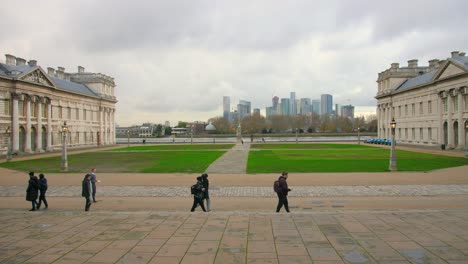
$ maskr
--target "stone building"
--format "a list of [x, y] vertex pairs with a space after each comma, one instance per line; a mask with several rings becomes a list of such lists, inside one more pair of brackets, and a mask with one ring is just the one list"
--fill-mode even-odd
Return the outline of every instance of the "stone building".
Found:
[[[63, 67], [58, 67], [57, 70], [49, 67], [46, 72], [33, 59], [27, 62], [24, 59], [7, 54], [5, 63], [0, 63], [0, 118], [1, 148], [5, 153], [10, 138], [12, 153], [35, 153], [60, 149], [62, 145], [62, 126], [65, 121], [68, 127], [67, 143], [68, 147], [78, 147], [108, 145], [115, 144], [115, 105], [117, 101], [114, 95], [115, 84], [113, 78], [100, 73], [89, 73], [82, 67], [78, 65], [78, 73], [67, 73]], [[11, 131], [10, 135], [6, 134], [7, 129]]]
[[391, 138], [390, 123], [393, 117], [397, 123], [395, 134], [398, 143], [439, 146], [443, 144], [448, 148], [464, 149], [467, 133], [465, 123], [468, 119], [468, 57], [464, 53], [453, 51], [450, 58], [443, 60], [434, 59], [429, 61], [429, 66], [418, 66], [418, 60], [410, 60], [407, 67], [399, 67], [399, 63], [392, 63], [390, 68], [378, 74], [377, 110], [378, 122], [378, 138]]

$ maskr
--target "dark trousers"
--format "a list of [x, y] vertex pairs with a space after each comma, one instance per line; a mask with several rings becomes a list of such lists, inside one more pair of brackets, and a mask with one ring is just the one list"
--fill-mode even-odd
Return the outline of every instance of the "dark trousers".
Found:
[[48, 190], [40, 190], [39, 202], [38, 203], [37, 208], [38, 210], [41, 206], [41, 203], [44, 202], [45, 208], [48, 208], [48, 203], [46, 199], [46, 191]]
[[92, 182], [92, 196], [93, 202], [96, 202], [95, 196], [96, 194], [96, 183], [94, 182]]
[[32, 209], [30, 210], [36, 210], [37, 202], [35, 200], [31, 201], [32, 203]]
[[89, 211], [89, 209], [91, 205], [91, 199], [88, 195], [87, 197], [86, 195], [85, 200], [86, 198], [85, 211]]
[[198, 198], [194, 196], [194, 200], [193, 205], [191, 209], [192, 213], [194, 211], [198, 203], [199, 206], [200, 205], [203, 211], [206, 212], [206, 210], [202, 201], [202, 198]]
[[289, 209], [287, 196], [280, 193], [277, 193], [278, 197], [278, 203], [277, 207], [276, 212], [279, 212], [283, 205], [284, 205], [286, 211], [289, 212], [290, 212]]

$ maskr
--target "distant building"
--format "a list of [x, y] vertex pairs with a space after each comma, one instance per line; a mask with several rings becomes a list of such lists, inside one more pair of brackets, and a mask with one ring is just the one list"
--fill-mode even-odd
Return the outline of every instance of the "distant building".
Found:
[[230, 112], [230, 97], [228, 96], [223, 96], [223, 117], [227, 120], [231, 119], [230, 118], [229, 116]]
[[296, 97], [296, 93], [294, 92], [290, 92], [290, 99], [289, 103], [290, 103], [289, 115], [297, 115], [297, 110]]
[[354, 111], [355, 107], [351, 105], [345, 105], [341, 107], [341, 116], [347, 118], [351, 120], [354, 120]]
[[312, 112], [317, 114], [321, 114], [321, 104], [320, 100], [316, 99], [318, 100], [312, 100]]
[[326, 94], [322, 94], [321, 97], [321, 113], [322, 115], [327, 114], [332, 114], [333, 112], [333, 100], [332, 95]]
[[300, 112], [298, 112], [302, 115], [308, 115], [312, 113], [312, 108], [311, 99], [309, 98], [301, 98], [300, 101]]
[[287, 116], [290, 115], [290, 99], [288, 98], [282, 98], [281, 101], [281, 115]]
[[240, 100], [238, 106], [237, 104], [239, 118], [241, 119], [245, 117], [250, 115], [251, 113], [251, 102], [243, 100]]
[[377, 110], [378, 126], [378, 138], [391, 138], [390, 123], [393, 117], [397, 123], [395, 137], [398, 143], [439, 146], [443, 144], [448, 148], [464, 149], [468, 132], [464, 125], [468, 118], [468, 58], [465, 53], [453, 51], [450, 58], [441, 61], [437, 59], [430, 60], [428, 66], [418, 66], [418, 60], [408, 60], [408, 67], [400, 67], [398, 63], [392, 63], [390, 68], [378, 74]]
[[335, 110], [334, 112], [337, 117], [341, 117], [342, 116], [341, 109], [342, 106], [339, 104], [335, 104]]
[[257, 114], [260, 115], [260, 109], [258, 108], [254, 108], [253, 110], [253, 114]]

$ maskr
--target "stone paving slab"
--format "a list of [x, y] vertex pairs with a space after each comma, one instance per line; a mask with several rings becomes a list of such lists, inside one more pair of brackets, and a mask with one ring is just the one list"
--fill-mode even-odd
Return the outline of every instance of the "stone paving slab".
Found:
[[[468, 195], [468, 185], [379, 185], [377, 186], [291, 186], [292, 191], [289, 194], [290, 197], [349, 197], [372, 196], [427, 196], [450, 195]], [[171, 187], [159, 186], [99, 186], [98, 189], [99, 196], [108, 197], [191, 197], [189, 187], [185, 186], [175, 186]], [[210, 188], [210, 195], [214, 197], [276, 197], [276, 193], [273, 192], [272, 187], [258, 187], [252, 186], [230, 187], [218, 187], [214, 186]], [[47, 195], [51, 197], [72, 197], [81, 196], [81, 187], [77, 186], [52, 186], [47, 190]], [[21, 197], [25, 195], [25, 186], [0, 186], [0, 197]]]
[[237, 143], [234, 147], [229, 150], [219, 158], [210, 165], [206, 170], [207, 173], [246, 173], [247, 163], [249, 152], [250, 147], [250, 143]]
[[468, 210], [426, 210], [350, 211], [279, 214], [269, 213], [227, 212], [208, 213], [156, 212], [147, 211], [131, 212], [98, 211], [86, 212], [69, 210], [30, 212], [15, 210], [0, 210], [0, 263], [324, 263], [468, 263]]

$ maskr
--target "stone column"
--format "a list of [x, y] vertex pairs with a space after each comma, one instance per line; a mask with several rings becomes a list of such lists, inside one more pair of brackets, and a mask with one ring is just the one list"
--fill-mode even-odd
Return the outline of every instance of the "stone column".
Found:
[[37, 126], [36, 145], [36, 152], [42, 152], [42, 111], [42, 100], [39, 100], [37, 106]]
[[458, 100], [458, 119], [457, 117], [458, 123], [458, 144], [457, 149], [461, 149], [462, 150], [464, 149], [465, 137], [465, 132], [463, 116], [464, 107], [463, 100], [463, 95], [461, 91], [457, 91], [457, 96], [456, 100]]
[[99, 112], [99, 136], [97, 140], [98, 141], [98, 145], [102, 145], [103, 144], [104, 128], [104, 109], [103, 107], [100, 107]]
[[453, 105], [452, 101], [453, 99], [451, 95], [450, 94], [450, 90], [448, 93], [447, 100], [448, 108], [447, 117], [448, 145], [447, 147], [450, 148], [454, 148], [454, 139], [453, 122], [452, 118], [453, 110]]
[[26, 125], [25, 134], [26, 132], [25, 139], [25, 151], [26, 153], [30, 153], [32, 152], [31, 147], [31, 100], [30, 98], [26, 98], [25, 102], [26, 104]]
[[12, 152], [15, 153], [19, 151], [19, 107], [18, 103], [19, 97], [16, 93], [11, 95], [12, 99], [12, 143]]
[[444, 139], [443, 132], [444, 134], [443, 125], [443, 104], [442, 102], [443, 98], [441, 94], [439, 92], [439, 96], [437, 97], [436, 106], [437, 107], [436, 111], [438, 111], [438, 120], [437, 137], [437, 142], [439, 145], [444, 144]]
[[52, 146], [52, 105], [50, 101], [47, 104], [47, 141], [47, 145], [46, 150], [49, 151], [53, 151]]

